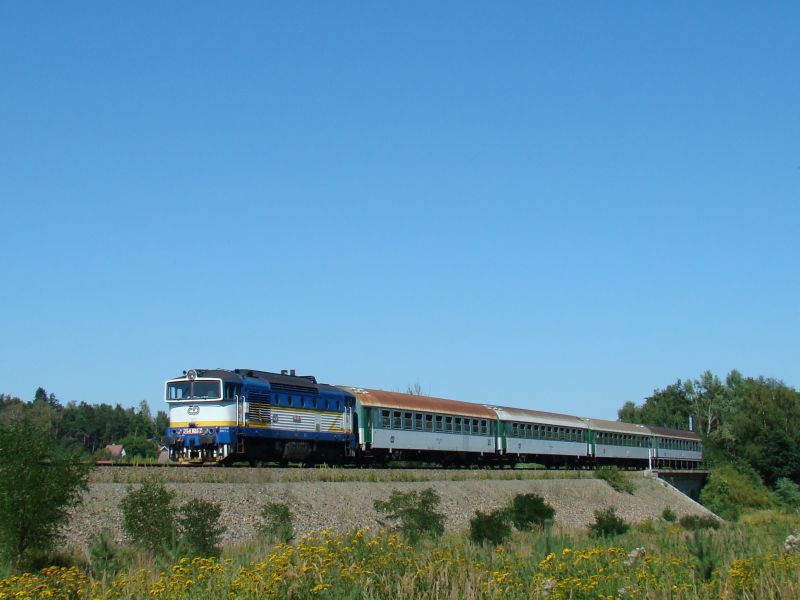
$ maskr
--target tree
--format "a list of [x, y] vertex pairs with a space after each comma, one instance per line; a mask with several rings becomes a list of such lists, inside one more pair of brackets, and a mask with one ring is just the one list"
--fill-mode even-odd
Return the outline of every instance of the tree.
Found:
[[137, 489], [129, 488], [127, 495], [122, 500], [120, 504], [123, 515], [123, 529], [136, 545], [154, 553], [163, 552], [175, 538], [176, 528], [175, 510], [172, 504], [175, 493], [166, 489], [163, 482], [154, 478], [149, 478]]
[[81, 491], [85, 489], [89, 468], [81, 464], [71, 456], [63, 455], [49, 427], [24, 416], [6, 423], [0, 423], [0, 549], [19, 568], [29, 551], [33, 549], [47, 550], [57, 538], [59, 526], [66, 520], [69, 508], [79, 503], [81, 499]]

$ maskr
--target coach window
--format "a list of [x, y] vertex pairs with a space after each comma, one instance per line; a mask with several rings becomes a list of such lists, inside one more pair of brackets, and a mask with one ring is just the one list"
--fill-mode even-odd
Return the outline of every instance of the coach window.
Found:
[[468, 418], [464, 418], [463, 421], [463, 431], [466, 435], [471, 433], [471, 420]]
[[423, 415], [420, 413], [414, 413], [415, 424], [414, 429], [418, 431], [422, 431], [423, 429]]
[[479, 421], [476, 419], [472, 419], [472, 433], [474, 434], [478, 434], [479, 432]]
[[398, 430], [402, 428], [401, 419], [401, 412], [399, 411], [394, 411], [393, 414], [393, 419], [392, 428]]
[[512, 437], [517, 437], [519, 436], [518, 429], [518, 424], [516, 423], [512, 423]]
[[443, 417], [440, 415], [436, 415], [435, 418], [435, 431], [439, 432], [443, 431]]
[[457, 433], [461, 433], [462, 429], [462, 421], [461, 417], [455, 417], [454, 420], [454, 432]]
[[404, 412], [404, 419], [403, 428], [407, 430], [411, 430], [413, 428], [412, 417], [412, 413], [408, 412]]
[[429, 432], [433, 431], [433, 415], [429, 414], [425, 414], [425, 431]]
[[448, 432], [452, 433], [453, 431], [453, 417], [449, 416], [445, 416], [445, 431]]
[[390, 411], [386, 410], [382, 410], [381, 413], [381, 426], [386, 429], [390, 428], [391, 423], [390, 422]]
[[481, 435], [487, 435], [488, 431], [487, 425], [487, 421], [485, 420], [481, 420], [480, 423], [480, 431]]

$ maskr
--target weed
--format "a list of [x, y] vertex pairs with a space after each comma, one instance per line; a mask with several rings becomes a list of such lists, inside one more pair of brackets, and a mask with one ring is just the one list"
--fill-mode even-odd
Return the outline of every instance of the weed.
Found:
[[719, 520], [712, 516], [708, 515], [685, 515], [679, 519], [680, 526], [688, 530], [713, 529], [719, 529], [720, 525]]
[[622, 534], [628, 532], [629, 526], [621, 517], [617, 515], [614, 507], [609, 507], [605, 509], [594, 511], [595, 522], [589, 526], [589, 532], [591, 537], [607, 537]]
[[219, 520], [222, 510], [219, 504], [198, 499], [192, 499], [179, 509], [178, 523], [182, 538], [193, 556], [201, 556], [205, 557], [218, 556], [220, 552], [218, 545], [226, 528], [219, 524]]
[[110, 575], [114, 575], [124, 567], [123, 551], [121, 547], [114, 542], [109, 530], [102, 530], [88, 541], [88, 549], [92, 573], [94, 574], [95, 578], [104, 578]]
[[515, 527], [520, 530], [527, 530], [534, 526], [542, 529], [547, 522], [552, 522], [555, 514], [555, 509], [545, 501], [542, 497], [535, 494], [530, 493], [528, 494], [517, 494], [512, 500], [509, 509], [509, 515]]
[[663, 520], [671, 523], [676, 521], [677, 517], [676, 513], [669, 507], [665, 507], [662, 513]]
[[440, 497], [433, 488], [427, 488], [419, 492], [415, 491], [405, 492], [394, 491], [388, 500], [384, 501], [378, 500], [374, 502], [375, 511], [387, 513], [388, 517], [397, 522], [402, 533], [411, 543], [415, 543], [422, 535], [441, 536], [444, 531], [445, 516], [436, 511], [440, 502]]
[[493, 545], [499, 545], [511, 534], [511, 528], [508, 522], [510, 516], [508, 509], [499, 509], [487, 514], [478, 510], [470, 522], [470, 540], [477, 544], [489, 543]]
[[596, 478], [604, 480], [617, 492], [633, 494], [635, 490], [634, 483], [615, 466], [604, 466], [595, 470], [594, 474]]
[[284, 543], [289, 542], [294, 536], [294, 529], [289, 508], [285, 503], [269, 503], [262, 508], [261, 515], [263, 522], [260, 532], [264, 537]]

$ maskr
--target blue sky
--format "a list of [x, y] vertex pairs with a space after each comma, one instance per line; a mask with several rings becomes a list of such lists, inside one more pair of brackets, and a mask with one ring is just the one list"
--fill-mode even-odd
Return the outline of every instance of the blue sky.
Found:
[[30, 398], [39, 385], [63, 399], [162, 407], [163, 381], [191, 367], [295, 368], [327, 382], [396, 390], [418, 381], [432, 395], [610, 418], [627, 399], [639, 402], [654, 389], [707, 370], [777, 377], [798, 387], [800, 123], [799, 9], [797, 3], [356, 3], [98, 3], [0, 3], [0, 200], [3, 236], [0, 287], [0, 391]]

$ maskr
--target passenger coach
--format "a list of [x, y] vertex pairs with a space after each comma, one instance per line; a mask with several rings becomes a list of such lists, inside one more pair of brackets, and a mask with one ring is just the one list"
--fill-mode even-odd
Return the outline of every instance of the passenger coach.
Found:
[[364, 456], [382, 460], [428, 460], [449, 463], [471, 463], [495, 458], [495, 443], [497, 427], [497, 416], [495, 412], [481, 405], [439, 398], [359, 388], [344, 388], [355, 396], [359, 420], [358, 436], [360, 450]]

